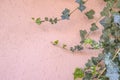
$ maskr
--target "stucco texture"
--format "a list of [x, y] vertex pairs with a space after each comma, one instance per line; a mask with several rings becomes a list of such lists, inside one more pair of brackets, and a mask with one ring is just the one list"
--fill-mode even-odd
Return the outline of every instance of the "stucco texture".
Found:
[[[64, 43], [68, 45], [68, 47], [73, 46], [80, 43], [79, 29], [89, 29], [91, 23], [98, 19], [100, 17], [99, 13], [102, 8], [104, 7], [105, 3], [101, 0], [89, 0], [86, 4], [87, 8], [82, 14], [79, 10], [75, 11], [75, 13], [71, 15], [71, 19], [67, 21], [61, 21], [57, 23], [59, 24], [52, 25], [49, 23], [43, 23], [42, 25], [38, 25], [30, 18], [35, 17], [35, 18], [39, 17], [44, 18], [45, 16], [52, 17], [61, 17], [61, 12], [65, 9], [63, 8], [68, 8], [72, 10], [78, 6], [78, 4], [74, 2], [76, 1], [74, 0], [0, 0], [0, 80], [73, 80], [73, 73], [75, 68], [78, 67], [84, 67], [85, 62], [92, 56], [97, 56], [99, 51], [96, 50], [94, 51], [86, 49], [83, 51], [73, 53], [67, 50], [62, 49], [58, 47], [52, 45], [51, 42], [58, 39], [60, 42], [59, 46], [60, 45]], [[85, 12], [91, 9], [91, 8], [95, 10], [96, 12], [95, 17], [96, 18], [92, 20], [88, 20], [84, 13]], [[99, 37], [101, 33], [101, 29], [93, 33], [91, 37], [97, 40]]]

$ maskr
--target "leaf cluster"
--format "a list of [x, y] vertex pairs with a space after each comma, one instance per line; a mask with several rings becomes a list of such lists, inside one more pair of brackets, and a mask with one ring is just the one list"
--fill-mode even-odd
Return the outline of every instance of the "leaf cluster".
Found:
[[[116, 8], [120, 10], [119, 4], [120, 2], [120, 0], [103, 0], [106, 2], [106, 6], [104, 8], [101, 12], [102, 13], [100, 13], [103, 18], [99, 21], [100, 23], [104, 28], [102, 31], [102, 35], [101, 36], [98, 44], [96, 45], [100, 46], [101, 45], [100, 49], [101, 47], [103, 50], [101, 54], [100, 53], [98, 57], [93, 57], [86, 63], [86, 67], [84, 68], [79, 68], [80, 70], [78, 71], [83, 71], [82, 73], [84, 74], [79, 74], [79, 76], [76, 75], [76, 71], [77, 72], [75, 69], [74, 75], [74, 79], [81, 78], [83, 79], [81, 80], [120, 80], [120, 15], [119, 11], [114, 10], [116, 9]], [[94, 40], [90, 39], [85, 39], [86, 32], [85, 34], [81, 33], [81, 37], [83, 41], [82, 42], [89, 44], [93, 44]], [[97, 29], [98, 28], [94, 29], [94, 27], [97, 25], [93, 24], [92, 23], [93, 27], [89, 29], [92, 31], [93, 31]], [[80, 76], [80, 75], [85, 75], [81, 77]]]
[[[76, 68], [74, 74], [73, 72], [74, 78], [74, 80], [78, 79], [76, 78], [80, 78], [83, 80], [120, 80], [120, 0], [102, 0], [106, 2], [106, 5], [100, 13], [100, 15], [101, 15], [99, 19], [92, 23], [89, 31], [85, 30], [80, 30], [80, 37], [81, 39], [80, 44], [76, 45], [72, 47], [70, 47], [70, 51], [75, 52], [75, 51], [79, 51], [83, 50], [85, 45], [90, 45], [90, 48], [88, 49], [100, 49], [104, 50], [97, 56], [99, 57], [93, 57], [90, 59], [89, 59], [87, 63], [86, 63], [84, 68]], [[77, 10], [79, 10], [85, 14], [86, 15], [88, 19], [94, 19], [95, 11], [92, 9], [84, 13], [84, 12], [83, 11], [87, 8], [85, 5], [85, 3], [89, 0], [83, 1], [85, 0], [75, 0], [75, 1], [79, 6], [75, 9], [72, 11], [71, 11], [67, 8], [64, 9], [61, 16], [61, 19], [55, 18], [51, 18], [45, 17], [42, 21], [41, 18], [32, 18], [35, 22], [36, 23], [40, 25], [41, 23], [45, 22], [49, 22], [52, 24], [56, 24], [58, 21], [63, 20], [69, 20], [71, 15], [72, 14]], [[90, 34], [95, 32], [95, 31], [99, 29], [97, 25], [96, 24], [98, 21], [103, 27], [102, 34], [99, 41], [98, 42], [90, 38], [89, 37]], [[59, 40], [54, 40], [56, 41], [52, 42], [53, 45], [57, 45], [59, 44]], [[63, 44], [62, 48], [66, 48], [67, 45], [65, 44]]]

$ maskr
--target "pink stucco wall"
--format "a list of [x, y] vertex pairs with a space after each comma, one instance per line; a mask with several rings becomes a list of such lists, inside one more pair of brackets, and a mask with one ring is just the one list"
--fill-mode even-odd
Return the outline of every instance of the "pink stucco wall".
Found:
[[[40, 26], [34, 23], [31, 19], [31, 17], [40, 17], [44, 18], [45, 16], [52, 17], [60, 16], [63, 9], [67, 7], [68, 8], [72, 10], [78, 5], [74, 2], [76, 0], [0, 0], [0, 80], [73, 80], [73, 77], [72, 72], [73, 74], [75, 68], [78, 67], [83, 67], [85, 62], [92, 56], [96, 56], [98, 51], [91, 51], [85, 50], [81, 52], [76, 52], [78, 53], [74, 54], [66, 50], [64, 50], [58, 47], [53, 46], [50, 42], [55, 40], [59, 38], [60, 44], [65, 43], [69, 46], [74, 46], [74, 45], [79, 43], [80, 40], [79, 35], [79, 30], [82, 29], [89, 29], [91, 23], [98, 19], [100, 15], [98, 13], [99, 13], [100, 9], [104, 7], [104, 2], [101, 0], [89, 0], [86, 5], [88, 6], [87, 10], [92, 9], [90, 8], [94, 9], [99, 12], [97, 13], [95, 16], [95, 20], [90, 20], [88, 21], [87, 17], [82, 13], [80, 11], [76, 11], [71, 17], [71, 20], [67, 21], [62, 21], [55, 25], [52, 25], [48, 23], [45, 23], [41, 25]], [[99, 30], [93, 34], [92, 37], [96, 39], [99, 35], [101, 31], [102, 30]]]

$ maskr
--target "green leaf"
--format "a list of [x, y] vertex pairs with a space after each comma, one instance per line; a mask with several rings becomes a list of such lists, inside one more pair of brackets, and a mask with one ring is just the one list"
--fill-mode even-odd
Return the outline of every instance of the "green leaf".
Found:
[[102, 41], [103, 40], [104, 40], [103, 47], [107, 47], [109, 43], [110, 42], [104, 42], [109, 40], [109, 36], [106, 34], [105, 34], [100, 37]]
[[74, 47], [70, 47], [70, 51], [74, 52], [76, 49]]
[[81, 12], [86, 9], [86, 5], [85, 7], [82, 3], [81, 6], [80, 4], [78, 8]]
[[55, 40], [53, 43], [53, 45], [57, 45], [59, 42], [59, 40]]
[[117, 8], [120, 8], [120, 0], [118, 0], [117, 4], [116, 5]]
[[98, 28], [95, 23], [92, 23], [91, 26], [93, 26], [89, 29], [92, 31], [98, 30]]
[[35, 22], [36, 22], [39, 26], [42, 22], [40, 18], [37, 18]]
[[80, 30], [80, 33], [81, 41], [84, 41], [85, 39], [85, 35], [86, 37], [87, 31], [85, 30]]
[[64, 43], [62, 47], [65, 48], [68, 46], [65, 44]]
[[112, 19], [110, 17], [107, 17], [103, 18], [101, 21], [100, 19], [100, 24], [105, 28], [111, 27], [111, 25], [112, 21], [111, 23]]
[[[99, 58], [97, 57], [92, 57], [91, 59], [94, 65], [97, 65], [99, 61]], [[93, 66], [92, 65], [92, 67], [93, 67]]]
[[70, 47], [70, 51], [74, 52], [75, 51], [79, 51], [83, 50], [84, 47], [81, 45], [75, 45], [74, 47]]
[[98, 61], [100, 61], [104, 59], [104, 54], [102, 53], [101, 52], [98, 56]]
[[109, 16], [109, 11], [110, 11], [108, 7], [104, 7], [103, 12], [102, 10], [100, 14], [102, 15], [100, 16]]
[[45, 21], [48, 21], [48, 17], [45, 17]]
[[89, 67], [94, 66], [94, 64], [92, 60], [88, 60], [88, 61], [85, 65], [87, 66], [85, 67]]
[[62, 17], [63, 21], [65, 19], [69, 19], [70, 15], [70, 10], [66, 8], [65, 9], [62, 13], [61, 19]]
[[81, 5], [82, 4], [84, 4], [84, 1], [82, 0], [77, 0], [74, 2], [76, 2]]
[[[56, 24], [58, 20], [57, 18], [52, 19], [51, 17], [49, 20], [49, 22], [52, 24]], [[48, 20], [47, 17], [46, 20]]]
[[95, 42], [97, 41], [93, 41], [91, 45], [93, 49], [98, 49], [102, 47], [102, 45], [100, 45], [100, 43]]
[[115, 36], [116, 38], [120, 38], [120, 30], [116, 30], [115, 32]]
[[56, 24], [58, 20], [57, 18], [54, 18], [54, 23]]
[[87, 19], [93, 19], [95, 17], [93, 16], [95, 13], [95, 11], [91, 9], [91, 10], [84, 14], [89, 18]]
[[85, 76], [84, 76], [83, 80], [94, 80], [90, 78], [92, 78], [92, 72], [88, 71], [89, 72], [85, 72]]
[[82, 0], [76, 0], [76, 1], [79, 5], [78, 9], [82, 12], [82, 11], [86, 9], [86, 6], [84, 6], [84, 1]]
[[98, 73], [96, 69], [96, 66], [91, 66], [93, 67], [90, 67], [92, 74], [92, 75], [96, 75]]
[[75, 45], [77, 46], [74, 46], [75, 50], [79, 50], [77, 51], [83, 50], [83, 46], [79, 45]]
[[87, 39], [85, 39], [84, 42], [86, 44], [92, 44], [93, 42], [93, 40], [89, 38]]
[[78, 78], [83, 78], [84, 76], [84, 70], [83, 70], [80, 68], [76, 68], [74, 74], [74, 80]]
[[109, 0], [106, 5], [108, 9], [111, 9], [114, 5], [115, 1], [113, 0]]
[[54, 24], [54, 20], [51, 18], [50, 17], [49, 22], [52, 24]]

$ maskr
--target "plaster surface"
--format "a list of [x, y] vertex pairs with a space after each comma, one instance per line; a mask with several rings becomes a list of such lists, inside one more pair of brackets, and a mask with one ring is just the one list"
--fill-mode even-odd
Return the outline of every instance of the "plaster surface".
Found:
[[[31, 18], [34, 17], [39, 17], [44, 18], [45, 16], [52, 17], [57, 17], [61, 16], [61, 12], [65, 9], [63, 8], [68, 8], [72, 10], [78, 6], [78, 4], [74, 2], [76, 1], [74, 0], [0, 0], [0, 80], [73, 80], [73, 73], [75, 68], [78, 67], [83, 67], [85, 63], [89, 59], [93, 56], [97, 56], [97, 55], [99, 51], [88, 51], [87, 49], [83, 51], [74, 53], [71, 52], [52, 45], [51, 42], [58, 39], [60, 42], [60, 46], [64, 43], [68, 45], [68, 47], [73, 46], [77, 44], [79, 44], [80, 39], [79, 34], [79, 30], [82, 29], [89, 29], [91, 23], [98, 19], [100, 17], [99, 13], [101, 8], [103, 8], [105, 3], [101, 0], [90, 0], [86, 3], [87, 9], [82, 13], [78, 10], [72, 15], [70, 20], [66, 21], [60, 21], [58, 24], [52, 25], [48, 23], [43, 23], [42, 25], [38, 25], [34, 23]], [[83, 13], [92, 8], [97, 12], [95, 15], [95, 19], [93, 20], [88, 20], [86, 16]], [[102, 30], [98, 30], [98, 31], [90, 36], [97, 40], [100, 35], [101, 31]]]

